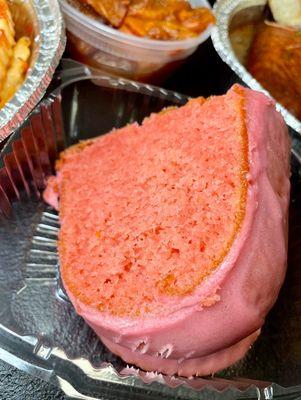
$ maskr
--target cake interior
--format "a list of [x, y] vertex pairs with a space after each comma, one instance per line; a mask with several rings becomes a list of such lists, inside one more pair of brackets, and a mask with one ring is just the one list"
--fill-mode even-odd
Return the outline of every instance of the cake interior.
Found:
[[166, 311], [165, 306], [171, 298], [188, 295], [219, 266], [227, 254], [239, 230], [244, 218], [247, 188], [246, 174], [248, 170], [248, 142], [245, 122], [243, 89], [236, 88], [224, 96], [191, 100], [186, 106], [147, 118], [142, 125], [130, 125], [95, 140], [80, 145], [64, 152], [58, 164], [60, 179], [60, 210], [61, 228], [59, 238], [59, 250], [62, 276], [65, 286], [78, 300], [98, 310], [118, 316], [137, 317], [145, 315], [159, 315]]

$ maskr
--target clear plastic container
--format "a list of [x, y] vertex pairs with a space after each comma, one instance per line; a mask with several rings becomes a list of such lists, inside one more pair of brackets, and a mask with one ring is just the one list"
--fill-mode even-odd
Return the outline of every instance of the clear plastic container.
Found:
[[192, 400], [301, 399], [301, 271], [301, 216], [300, 143], [293, 141], [293, 150], [300, 156], [292, 158], [292, 188], [290, 216], [288, 271], [284, 285], [276, 304], [268, 315], [261, 335], [243, 360], [213, 377], [188, 379], [145, 372], [134, 367], [129, 367], [119, 358], [108, 351], [93, 332], [76, 313], [65, 295], [60, 281], [56, 245], [59, 223], [57, 214], [41, 200], [40, 193], [43, 188], [46, 176], [50, 174], [58, 151], [83, 139], [87, 139], [134, 121], [140, 121], [149, 114], [171, 105], [180, 105], [188, 101], [185, 96], [156, 87], [106, 76], [91, 75], [87, 69], [77, 64], [72, 70], [63, 70], [61, 77], [62, 85], [39, 105], [26, 124], [12, 135], [0, 153], [0, 359], [58, 386], [70, 397], [85, 400], [103, 399], [121, 400], [125, 399], [154, 400], [165, 399]]
[[[59, 0], [63, 14], [65, 19], [68, 37], [68, 49], [72, 57], [78, 61], [116, 75], [140, 81], [155, 82], [161, 81], [185, 59], [197, 49], [198, 45], [205, 41], [210, 35], [211, 29], [211, 25], [201, 34], [197, 37], [184, 40], [170, 41], [155, 40], [138, 37], [121, 32], [102, 23], [98, 19], [94, 19], [86, 14], [84, 9], [77, 0]], [[204, 7], [211, 8], [207, 0], [193, 0], [193, 6]]]

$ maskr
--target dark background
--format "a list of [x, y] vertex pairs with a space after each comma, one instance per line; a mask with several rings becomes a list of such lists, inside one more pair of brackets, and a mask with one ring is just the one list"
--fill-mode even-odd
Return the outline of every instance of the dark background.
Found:
[[[220, 59], [213, 47], [210, 39], [198, 49], [195, 54], [188, 58], [178, 71], [175, 72], [162, 86], [168, 89], [175, 90], [191, 96], [208, 96], [212, 94], [220, 94], [225, 92], [235, 81], [235, 77], [231, 71]], [[0, 400], [66, 400], [67, 398], [59, 389], [37, 378], [34, 378], [1, 361], [0, 362]], [[215, 2], [211, 0], [211, 3]]]

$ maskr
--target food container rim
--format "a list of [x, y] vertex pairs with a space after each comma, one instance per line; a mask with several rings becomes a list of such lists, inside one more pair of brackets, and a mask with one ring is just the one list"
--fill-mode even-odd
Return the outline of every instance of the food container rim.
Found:
[[[194, 47], [208, 38], [210, 35], [213, 24], [209, 24], [207, 28], [199, 35], [197, 37], [183, 40], [172, 40], [168, 41], [143, 38], [127, 34], [109, 26], [97, 20], [95, 20], [85, 15], [71, 5], [65, 0], [58, 0], [60, 4], [62, 12], [67, 14], [71, 18], [75, 19], [80, 24], [91, 31], [93, 31], [117, 42], [129, 44], [142, 48], [150, 50], [160, 50], [158, 51], [176, 50]], [[208, 0], [201, 0], [203, 6], [212, 9], [212, 8]]]
[[[249, 7], [261, 5], [265, 5], [268, 0], [217, 0], [213, 8], [216, 19], [216, 24], [212, 30], [211, 36], [213, 44], [217, 52], [225, 63], [229, 65], [232, 70], [242, 79], [244, 83], [252, 89], [265, 93], [267, 96], [272, 97], [268, 91], [264, 89], [261, 85], [246, 69], [238, 60], [233, 51], [228, 32], [229, 24], [233, 15], [237, 12]], [[301, 134], [301, 122], [284, 107], [275, 100], [277, 110], [280, 111], [286, 122], [291, 128], [299, 134]]]
[[57, 0], [22, 0], [22, 4], [29, 7], [35, 15], [35, 21], [37, 29], [34, 40], [34, 44], [37, 48], [37, 54], [32, 65], [29, 70], [22, 85], [12, 98], [0, 111], [0, 143], [10, 135], [24, 120], [43, 96], [52, 78], [54, 71], [57, 66], [62, 55], [66, 44], [65, 31], [63, 19]]

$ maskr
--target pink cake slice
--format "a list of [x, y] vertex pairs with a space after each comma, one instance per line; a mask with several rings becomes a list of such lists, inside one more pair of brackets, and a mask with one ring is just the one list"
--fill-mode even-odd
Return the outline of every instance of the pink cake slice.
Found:
[[65, 288], [76, 310], [96, 332], [107, 347], [126, 361], [144, 369], [185, 376], [210, 374], [227, 367], [243, 357], [258, 335], [267, 313], [276, 300], [285, 275], [287, 251], [287, 221], [289, 197], [289, 140], [286, 125], [271, 100], [259, 93], [234, 85], [226, 95], [191, 100], [185, 106], [149, 116], [142, 125], [132, 124], [90, 141], [83, 142], [63, 152], [56, 167], [58, 175], [50, 178], [43, 197], [60, 212], [59, 252], [61, 273]]

